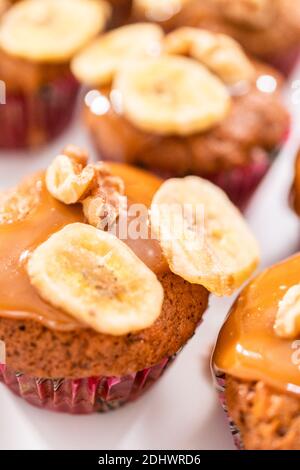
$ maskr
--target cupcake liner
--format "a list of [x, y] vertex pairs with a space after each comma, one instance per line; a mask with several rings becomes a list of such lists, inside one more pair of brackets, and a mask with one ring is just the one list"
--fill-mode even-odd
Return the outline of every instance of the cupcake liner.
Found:
[[230, 416], [228, 411], [226, 399], [225, 395], [226, 385], [226, 375], [218, 371], [214, 370], [214, 374], [215, 378], [216, 386], [220, 402], [227, 418], [232, 435], [233, 439], [235, 445], [238, 450], [243, 450], [244, 446], [241, 434], [239, 430]]
[[300, 47], [298, 46], [282, 54], [272, 57], [267, 60], [268, 63], [280, 71], [285, 77], [289, 76], [296, 66], [300, 58]]
[[252, 162], [246, 165], [240, 166], [227, 170], [222, 171], [212, 175], [206, 176], [209, 180], [224, 190], [235, 205], [244, 210], [252, 196], [268, 171], [273, 161], [279, 152], [279, 149], [269, 154], [260, 149], [255, 149], [252, 156]]
[[6, 104], [1, 106], [0, 121], [0, 148], [7, 149], [18, 149], [31, 148], [45, 143], [59, 135], [69, 123], [72, 117], [75, 108], [76, 100], [79, 89], [79, 85], [75, 78], [70, 74], [66, 76], [62, 77], [44, 85], [34, 92], [30, 94], [26, 94], [22, 92], [14, 93], [7, 91], [6, 96]]
[[[218, 186], [225, 191], [234, 204], [242, 210], [244, 210], [259, 185], [270, 168], [273, 161], [279, 152], [280, 148], [268, 154], [268, 153], [261, 149], [255, 149], [252, 153], [252, 162], [246, 165], [239, 166], [221, 171], [211, 174], [205, 174], [201, 172], [194, 172], [193, 174], [207, 179]], [[153, 173], [163, 179], [167, 179], [185, 175], [179, 175], [171, 171], [163, 170], [156, 167], [147, 167], [147, 170]], [[100, 159], [104, 161], [106, 160], [104, 155], [99, 152]]]
[[[279, 151], [279, 149], [269, 154], [260, 149], [254, 149], [252, 156], [252, 162], [246, 165], [240, 166], [212, 174], [207, 175], [200, 172], [194, 174], [207, 179], [218, 186], [225, 191], [234, 204], [242, 210], [244, 210], [258, 186], [266, 175], [273, 161], [276, 157]], [[163, 179], [167, 179], [175, 176], [170, 172], [166, 172], [155, 169], [149, 169]]]
[[172, 363], [174, 356], [165, 359], [157, 365], [147, 368], [135, 373], [120, 377], [109, 377], [103, 376], [75, 379], [53, 379], [32, 377], [22, 373], [14, 371], [6, 365], [0, 363], [0, 381], [7, 385], [9, 389], [32, 405], [49, 410], [74, 414], [88, 414], [94, 412], [105, 412], [119, 407], [138, 398], [152, 385], [160, 378], [168, 366]]

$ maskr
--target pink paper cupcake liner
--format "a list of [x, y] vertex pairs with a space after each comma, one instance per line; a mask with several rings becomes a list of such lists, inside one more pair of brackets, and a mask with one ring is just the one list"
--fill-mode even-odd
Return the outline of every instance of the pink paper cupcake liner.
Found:
[[212, 182], [223, 189], [227, 194], [234, 204], [243, 210], [247, 205], [259, 185], [269, 170], [273, 160], [276, 158], [278, 151], [268, 154], [262, 150], [258, 149], [254, 151], [252, 162], [246, 165], [223, 171], [206, 177]]
[[227, 418], [232, 435], [233, 439], [235, 445], [238, 450], [244, 450], [244, 445], [242, 439], [241, 433], [228, 413], [228, 409], [226, 401], [225, 393], [226, 387], [226, 374], [216, 371], [214, 371], [216, 386], [220, 402]]
[[277, 69], [282, 72], [285, 77], [288, 77], [295, 68], [300, 58], [300, 47], [298, 46], [297, 46], [283, 54], [282, 53], [278, 56], [271, 57], [268, 61], [268, 63]]
[[118, 408], [126, 403], [137, 399], [158, 380], [166, 369], [173, 362], [174, 356], [163, 360], [159, 364], [122, 377], [109, 377], [103, 376], [78, 379], [53, 379], [32, 377], [22, 373], [14, 371], [6, 365], [0, 363], [0, 382], [3, 382], [13, 392], [24, 399], [32, 405], [49, 410], [74, 414], [88, 414], [94, 412], [103, 412]]
[[46, 143], [57, 136], [64, 130], [71, 120], [75, 108], [76, 100], [79, 89], [79, 84], [71, 74], [65, 76], [43, 86], [34, 93], [30, 94], [20, 93], [12, 93], [7, 90], [6, 99], [6, 104], [1, 106], [0, 121], [0, 149], [21, 149], [34, 147]]
[[[259, 149], [254, 149], [252, 157], [252, 162], [246, 165], [233, 168], [219, 172], [214, 174], [206, 175], [200, 172], [195, 175], [208, 179], [225, 191], [234, 204], [242, 210], [244, 210], [258, 186], [260, 184], [270, 168], [271, 164], [278, 154], [279, 150], [273, 152], [269, 154], [263, 150]], [[164, 179], [172, 178], [175, 175], [170, 172], [166, 172], [155, 169], [149, 169], [153, 172]]]

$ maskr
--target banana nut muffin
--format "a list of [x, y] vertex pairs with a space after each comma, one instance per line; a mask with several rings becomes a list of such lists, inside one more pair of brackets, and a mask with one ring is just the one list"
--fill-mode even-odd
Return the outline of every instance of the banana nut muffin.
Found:
[[[2, 195], [0, 201], [0, 293], [0, 338], [6, 345], [6, 363], [0, 367], [0, 377], [11, 389], [33, 404], [55, 410], [80, 413], [105, 410], [136, 398], [158, 378], [175, 355], [194, 333], [207, 306], [209, 291], [222, 295], [230, 295], [251, 274], [258, 261], [257, 245], [239, 212], [232, 205], [222, 191], [200, 178], [173, 180], [164, 183], [158, 178], [141, 170], [121, 164], [88, 164], [87, 155], [77, 148], [69, 147], [51, 163], [47, 171], [30, 176], [17, 188]], [[176, 208], [176, 228], [187, 223], [180, 209], [188, 203], [192, 217], [185, 231], [176, 238], [164, 235], [172, 234], [167, 215], [166, 205]], [[207, 214], [205, 249], [198, 228], [198, 208], [201, 202]], [[136, 204], [147, 212], [136, 220]], [[136, 221], [146, 229], [146, 233], [134, 232]], [[150, 231], [155, 230], [156, 236], [152, 237]]]
[[105, 28], [110, 9], [109, 5], [101, 0], [23, 0], [12, 6], [1, 18], [0, 31], [0, 76], [6, 87], [6, 105], [1, 107], [0, 120], [0, 149], [32, 148], [46, 143], [64, 130], [72, 118], [80, 85], [70, 71], [70, 61], [75, 54], [101, 31]]
[[85, 122], [101, 159], [119, 161], [137, 165], [165, 177], [193, 174], [206, 178], [221, 186], [237, 204], [243, 207], [270, 166], [271, 162], [287, 135], [289, 118], [280, 96], [282, 79], [280, 75], [268, 66], [250, 61], [236, 42], [229, 37], [193, 28], [180, 28], [165, 36], [158, 25], [142, 23], [123, 27], [103, 35], [75, 57], [72, 63], [72, 70], [78, 79], [91, 88], [86, 96], [83, 114]]
[[189, 26], [208, 29], [213, 31], [225, 33], [233, 37], [251, 54], [278, 67], [286, 74], [290, 72], [299, 56], [300, 26], [300, 0], [167, 0], [163, 1], [157, 0], [133, 0], [133, 19], [141, 21], [155, 21], [167, 30], [173, 29], [180, 26]]
[[213, 358], [213, 366], [217, 377], [218, 387], [224, 407], [229, 417], [234, 438], [239, 447], [251, 450], [300, 450], [300, 360], [299, 349], [300, 345], [299, 312], [300, 287], [299, 280], [300, 256], [298, 255], [270, 268], [261, 274], [244, 290], [232, 309], [219, 336]]

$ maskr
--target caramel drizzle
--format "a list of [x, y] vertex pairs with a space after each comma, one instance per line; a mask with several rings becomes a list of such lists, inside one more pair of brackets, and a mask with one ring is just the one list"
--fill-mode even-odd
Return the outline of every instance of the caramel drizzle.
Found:
[[289, 288], [300, 282], [300, 254], [267, 270], [257, 277], [242, 293], [234, 305], [220, 333], [213, 357], [213, 364], [217, 370], [244, 380], [257, 381], [261, 380], [273, 387], [278, 388], [283, 391], [300, 394], [300, 342], [281, 338], [276, 335], [274, 329], [274, 324], [279, 302], [280, 302]]
[[[68, 224], [76, 222], [84, 222], [82, 210], [80, 205], [67, 206], [54, 199], [47, 190], [44, 181], [44, 173], [33, 176], [32, 185], [39, 191], [38, 202], [24, 219], [0, 224], [0, 290], [1, 294], [0, 307], [0, 317], [18, 320], [32, 319], [39, 322], [52, 329], [63, 331], [68, 331], [85, 327], [84, 325], [67, 314], [45, 302], [31, 284], [26, 269], [26, 263], [29, 255], [36, 247], [45, 241], [48, 237]], [[144, 179], [148, 176], [144, 172], [121, 165], [111, 165], [112, 171], [121, 176], [125, 182], [125, 192], [130, 201], [149, 205], [153, 195], [160, 185], [160, 180], [151, 176], [148, 182]], [[139, 257], [157, 274], [169, 270], [157, 240], [129, 240], [124, 240]]]

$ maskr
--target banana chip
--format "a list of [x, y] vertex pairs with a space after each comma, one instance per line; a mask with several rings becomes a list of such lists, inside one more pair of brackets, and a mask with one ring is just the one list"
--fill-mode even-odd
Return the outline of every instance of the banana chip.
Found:
[[119, 91], [122, 97], [122, 108], [125, 116], [135, 125], [146, 132], [164, 135], [175, 134], [184, 136], [207, 130], [222, 121], [229, 111], [231, 102], [229, 94], [225, 87], [218, 78], [211, 74], [205, 67], [193, 60], [184, 57], [164, 56], [156, 59], [144, 59], [124, 67], [117, 76], [113, 87]]
[[223, 191], [208, 181], [195, 176], [190, 176], [182, 179], [171, 179], [165, 182], [154, 196], [151, 208], [151, 221], [152, 227], [160, 242], [162, 249], [172, 271], [191, 283], [201, 284], [214, 294], [221, 296], [230, 295], [243, 284], [257, 266], [259, 259], [259, 250], [256, 242], [241, 214], [229, 200]]
[[74, 54], [101, 31], [105, 26], [110, 14], [110, 7], [104, 0], [25, 0], [16, 4], [7, 12], [3, 18], [0, 30], [0, 46], [8, 53], [29, 60], [43, 62], [62, 62], [70, 60]]
[[163, 30], [156, 24], [140, 23], [124, 26], [105, 34], [84, 49], [72, 62], [72, 70], [75, 76], [81, 81], [89, 85], [93, 85], [97, 86], [110, 84], [118, 70], [128, 61], [139, 57], [156, 55], [160, 53], [163, 34]]
[[101, 333], [118, 336], [123, 335], [149, 327], [153, 324], [160, 314], [163, 300], [163, 288], [153, 272], [136, 256], [126, 244], [111, 234], [97, 229], [89, 225], [78, 223], [67, 226], [53, 235], [33, 252], [28, 262], [27, 269], [32, 285], [36, 288], [43, 299]]
[[167, 21], [175, 15], [179, 13], [183, 6], [191, 0], [133, 0], [133, 9], [134, 13], [138, 16], [144, 17], [152, 21]]

